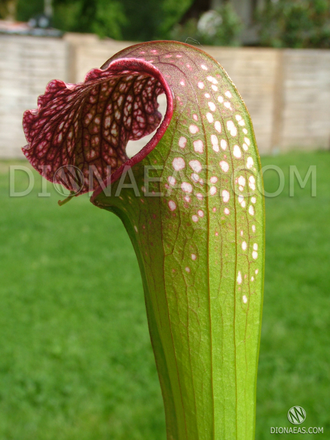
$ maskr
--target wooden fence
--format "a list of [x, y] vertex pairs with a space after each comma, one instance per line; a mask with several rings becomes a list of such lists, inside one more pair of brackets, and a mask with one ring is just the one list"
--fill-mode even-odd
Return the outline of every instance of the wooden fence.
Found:
[[[330, 50], [310, 50], [202, 47], [224, 67], [238, 88], [251, 114], [261, 155], [297, 149], [330, 149]], [[99, 40], [95, 35], [68, 34], [62, 39], [0, 35], [0, 158], [23, 157], [20, 148], [26, 143], [21, 126], [22, 113], [26, 109], [35, 108], [37, 96], [43, 93], [48, 82], [55, 78], [71, 82], [82, 81], [86, 73], [94, 67], [100, 67], [110, 56], [132, 43], [107, 40]]]

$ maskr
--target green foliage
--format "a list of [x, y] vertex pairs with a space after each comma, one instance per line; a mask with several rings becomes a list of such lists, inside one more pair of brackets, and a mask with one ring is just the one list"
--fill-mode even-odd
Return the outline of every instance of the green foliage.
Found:
[[301, 48], [330, 48], [330, 0], [293, 0], [289, 1], [283, 0], [279, 0], [276, 2], [268, 1], [265, 7], [257, 15], [258, 22], [260, 23], [260, 30], [261, 44], [265, 46]]
[[118, 1], [99, 0], [91, 2], [88, 0], [54, 0], [54, 26], [64, 31], [80, 32], [95, 33], [101, 37], [110, 37], [116, 39], [123, 39], [122, 28], [127, 22], [122, 3]]
[[30, 18], [38, 14], [39, 14], [43, 13], [44, 7], [44, 1], [42, 0], [34, 0], [30, 1], [22, 0], [18, 0], [17, 3], [16, 15], [16, 19], [19, 21], [23, 21], [27, 22]]
[[172, 29], [180, 19], [193, 2], [193, 0], [182, 0], [179, 2], [176, 0], [166, 0], [162, 2], [162, 21], [159, 30], [161, 36], [165, 37], [169, 37]]
[[[34, 191], [27, 198], [8, 198], [8, 173], [0, 163], [0, 195], [1, 205], [0, 228], [1, 243], [0, 326], [0, 439], [16, 440], [165, 440], [165, 424], [160, 389], [149, 339], [141, 281], [135, 255], [124, 228], [118, 219], [94, 208], [85, 196], [75, 199], [63, 208], [56, 208], [57, 194], [53, 192], [50, 198], [36, 198], [41, 189], [41, 179], [35, 172], [36, 184]], [[285, 413], [293, 405], [302, 405], [307, 412], [307, 419], [303, 426], [324, 426], [324, 433], [316, 436], [321, 440], [328, 439], [330, 424], [328, 415], [330, 378], [329, 286], [330, 232], [327, 220], [330, 216], [329, 174], [330, 153], [295, 154], [262, 158], [263, 165], [278, 165], [288, 178], [289, 165], [295, 164], [303, 177], [310, 164], [317, 165], [317, 198], [311, 198], [309, 190], [296, 188], [295, 197], [288, 198], [288, 179], [282, 196], [266, 200], [267, 214], [267, 243], [264, 311], [258, 381], [258, 407], [256, 440], [271, 440], [270, 426], [289, 426]], [[265, 174], [265, 191], [274, 192], [278, 187], [277, 174], [270, 171]], [[27, 181], [17, 173], [17, 190], [27, 189]], [[305, 435], [306, 440], [315, 436]]]
[[131, 41], [146, 41], [150, 39], [154, 39], [161, 25], [163, 19], [162, 16], [162, 2], [151, 0], [145, 0], [141, 2], [137, 2], [136, 0], [124, 0], [122, 3], [127, 21], [126, 25], [123, 28], [124, 39]]
[[192, 18], [192, 19], [187, 20], [184, 25], [179, 24], [175, 24], [173, 28], [170, 33], [170, 38], [177, 41], [187, 42], [187, 43], [191, 44], [191, 40], [196, 40], [196, 42], [199, 42], [198, 38], [197, 21], [197, 20]]
[[[141, 281], [136, 257], [126, 232], [118, 219], [95, 208], [84, 195], [62, 208], [57, 207], [57, 200], [61, 198], [48, 182], [47, 189], [51, 194], [51, 198], [38, 198], [41, 188], [41, 177], [35, 173], [35, 185], [32, 193], [22, 198], [9, 198], [8, 171], [4, 163], [0, 163], [0, 194], [1, 206], [0, 227], [1, 246], [0, 323], [0, 440], [131, 440], [163, 439], [165, 430], [163, 404], [149, 336]], [[15, 181], [17, 191], [26, 189], [28, 181], [25, 172], [17, 171]]]
[[241, 43], [239, 38], [243, 27], [242, 23], [231, 3], [226, 3], [214, 11], [209, 11], [202, 15], [199, 20], [193, 19], [188, 20], [184, 25], [177, 24], [173, 28], [171, 35], [172, 38], [179, 41], [186, 41], [190, 38], [194, 39], [203, 44], [207, 45], [230, 46], [237, 46]]
[[17, 0], [0, 0], [0, 19], [6, 19], [15, 15], [17, 6]]
[[[53, 0], [53, 26], [63, 31], [95, 33], [101, 37], [107, 37], [135, 41], [143, 41], [161, 38], [168, 38], [170, 30], [191, 4], [193, 0], [182, 0], [179, 5], [173, 0], [162, 0], [158, 2], [151, 0], [146, 0], [140, 3], [133, 0]], [[23, 0], [18, 0], [16, 19], [27, 22], [32, 16], [42, 13], [44, 8], [43, 0], [31, 0], [27, 2]], [[6, 12], [5, 4], [1, 11]]]

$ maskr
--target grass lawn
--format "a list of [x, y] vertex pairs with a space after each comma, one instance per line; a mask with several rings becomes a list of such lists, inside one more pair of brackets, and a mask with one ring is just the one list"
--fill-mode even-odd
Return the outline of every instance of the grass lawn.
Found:
[[[165, 440], [165, 424], [160, 390], [148, 333], [142, 287], [137, 262], [127, 235], [119, 220], [113, 215], [93, 207], [84, 195], [59, 209], [56, 201], [62, 198], [48, 185], [52, 197], [37, 197], [42, 190], [40, 177], [35, 174], [34, 190], [26, 197], [9, 197], [8, 163], [2, 162], [0, 166], [0, 235], [1, 239], [0, 316], [0, 440]], [[263, 158], [263, 165], [275, 165], [284, 171], [285, 188], [278, 197], [267, 198], [267, 245], [264, 311], [258, 382], [257, 440], [290, 439], [291, 435], [270, 435], [270, 427], [290, 426], [286, 416], [289, 408], [297, 404], [306, 410], [307, 418], [302, 426], [320, 426], [325, 430], [315, 438], [330, 439], [330, 155], [327, 151], [314, 153], [299, 153]], [[316, 165], [317, 197], [311, 197], [310, 182], [301, 190], [296, 180], [294, 197], [289, 197], [289, 165], [296, 165], [303, 178], [310, 165]], [[275, 192], [279, 184], [276, 172], [270, 170], [264, 175], [267, 192]], [[16, 192], [27, 188], [27, 177], [21, 170], [15, 173]], [[296, 435], [297, 439], [310, 439], [313, 435]]]

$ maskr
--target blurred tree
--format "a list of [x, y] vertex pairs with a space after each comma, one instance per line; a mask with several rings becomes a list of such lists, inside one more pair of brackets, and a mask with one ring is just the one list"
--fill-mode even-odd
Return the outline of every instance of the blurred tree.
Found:
[[16, 16], [17, 0], [0, 0], [0, 18], [3, 19], [11, 19], [9, 20], [15, 19]]
[[260, 34], [261, 44], [265, 46], [303, 48], [330, 48], [330, 0], [279, 0], [275, 2], [271, 0], [267, 0], [266, 5], [258, 12], [258, 20], [260, 24]]
[[20, 21], [27, 21], [32, 17], [38, 14], [40, 14], [44, 12], [44, 0], [30, 0], [28, 1], [24, 0], [17, 0], [16, 20]]
[[[140, 3], [135, 0], [52, 0], [54, 13], [53, 20], [53, 26], [64, 31], [97, 33], [100, 37], [107, 37], [137, 41], [141, 41], [159, 38], [169, 38], [170, 30], [192, 4], [194, 0], [182, 0], [178, 5], [177, 0], [145, 0]], [[28, 21], [33, 15], [40, 14], [44, 9], [44, 0], [17, 0], [17, 10], [16, 19], [24, 21]], [[7, 2], [15, 0], [0, 0], [0, 5]]]
[[181, 21], [174, 26], [171, 33], [171, 38], [181, 41], [187, 41], [194, 40], [199, 43], [208, 45], [231, 46], [237, 46], [241, 44], [240, 37], [242, 31], [243, 25], [242, 21], [230, 1], [226, 1], [222, 4], [214, 9], [209, 9], [211, 2], [197, 0], [187, 11], [184, 15]]
[[113, 0], [53, 0], [54, 12], [54, 26], [64, 31], [95, 33], [102, 37], [110, 37], [116, 39], [123, 39], [122, 30], [123, 25], [126, 24], [126, 20], [121, 1]]

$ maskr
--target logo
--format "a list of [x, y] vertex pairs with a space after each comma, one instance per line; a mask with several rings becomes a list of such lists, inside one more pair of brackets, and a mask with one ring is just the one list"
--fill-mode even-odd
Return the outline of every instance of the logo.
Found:
[[61, 184], [66, 188], [73, 188], [74, 193], [78, 194], [82, 189], [84, 185], [84, 176], [82, 171], [78, 167], [71, 165], [64, 165], [57, 169], [54, 175], [53, 181], [55, 190], [62, 196], [67, 196], [69, 192], [60, 186]]
[[[275, 427], [273, 426], [269, 428], [271, 434], [324, 434], [324, 428], [320, 427], [292, 426], [279, 426]], [[289, 422], [293, 425], [301, 425], [306, 419], [306, 413], [305, 409], [299, 406], [293, 406], [288, 410], [287, 414], [287, 418]]]
[[303, 407], [298, 406], [294, 406], [290, 408], [287, 414], [288, 421], [292, 424], [295, 425], [299, 425], [303, 423], [305, 421], [306, 417], [306, 412]]

